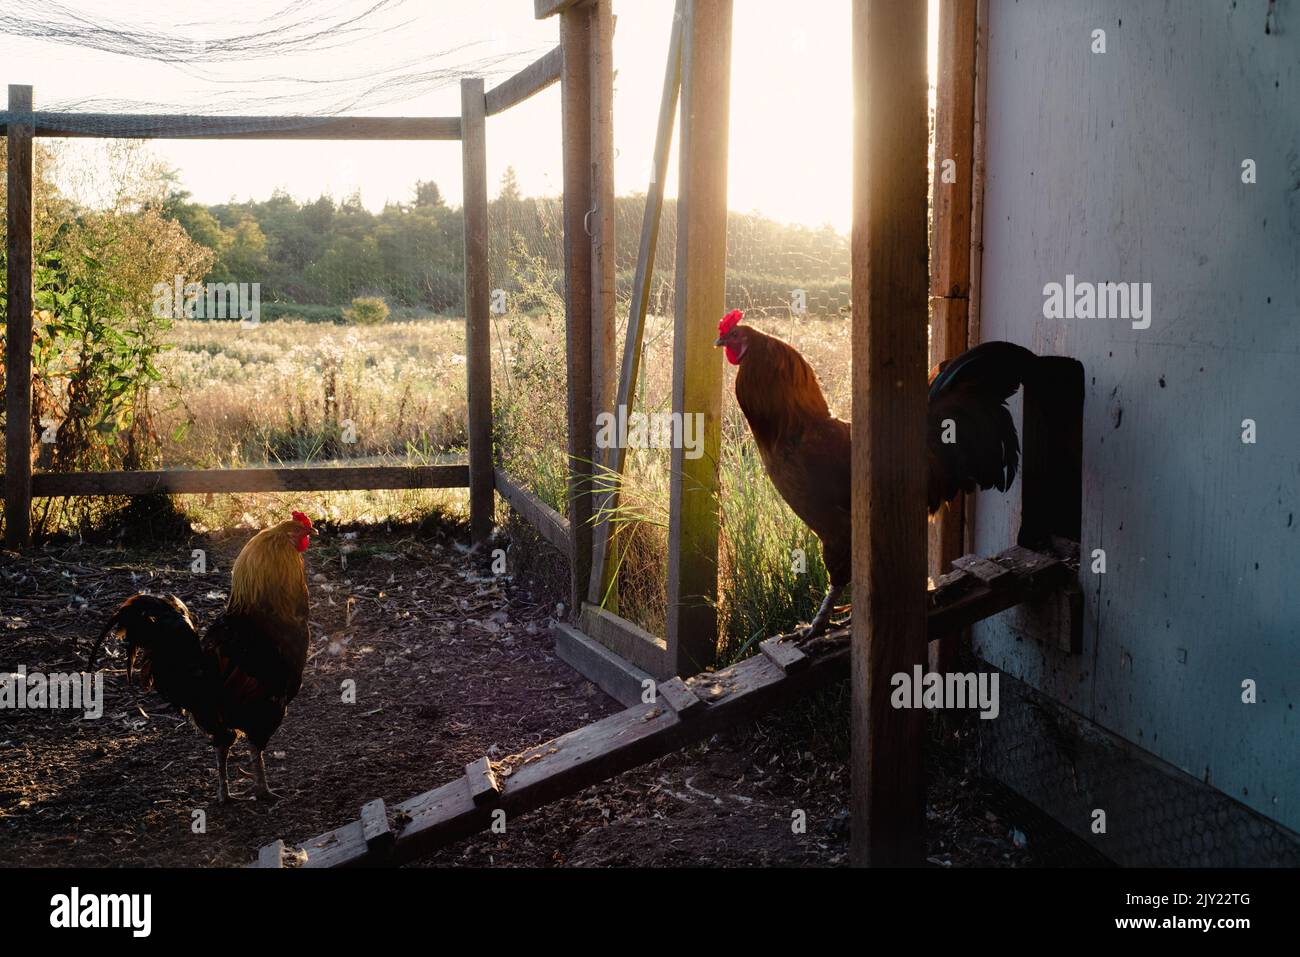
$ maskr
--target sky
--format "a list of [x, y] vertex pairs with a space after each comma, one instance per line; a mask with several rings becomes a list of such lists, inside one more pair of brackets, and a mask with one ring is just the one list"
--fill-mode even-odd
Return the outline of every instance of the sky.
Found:
[[[82, 33], [74, 18], [122, 31], [124, 45], [147, 58], [36, 37], [0, 35], [0, 57], [6, 83], [33, 84], [37, 109], [135, 109], [148, 112], [344, 112], [359, 115], [453, 115], [459, 112], [458, 74], [483, 74], [489, 88], [558, 43], [558, 19], [534, 20], [531, 0], [331, 0], [222, 3], [222, 19], [213, 20], [211, 4], [194, 0], [157, 4], [133, 0], [5, 0], [47, 32], [46, 24], [67, 24]], [[848, 231], [851, 185], [850, 3], [846, 0], [734, 0], [729, 204], [734, 210], [758, 212], [780, 221]], [[300, 199], [358, 194], [369, 209], [411, 199], [416, 180], [433, 179], [453, 205], [461, 201], [461, 166], [459, 144], [390, 142], [157, 141], [150, 147], [159, 158], [179, 171], [181, 185], [203, 203], [265, 198], [279, 188]], [[615, 177], [617, 193], [644, 192], [647, 183], [673, 7], [672, 0], [615, 0]], [[513, 166], [524, 195], [559, 195], [561, 185], [559, 85], [487, 122], [489, 193], [494, 195], [507, 166]], [[932, 76], [936, 0], [930, 0]], [[93, 161], [95, 143], [71, 144]], [[666, 189], [676, 192], [676, 151]], [[330, 29], [309, 41], [306, 36], [322, 26]]]

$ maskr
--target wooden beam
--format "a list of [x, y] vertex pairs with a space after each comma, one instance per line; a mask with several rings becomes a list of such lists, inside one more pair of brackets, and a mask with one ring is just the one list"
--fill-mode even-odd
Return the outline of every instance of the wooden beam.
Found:
[[234, 469], [40, 473], [32, 478], [32, 496], [38, 498], [64, 496], [123, 496], [161, 494], [190, 494], [260, 492], [368, 490], [467, 487], [468, 471], [465, 465], [262, 468]]
[[521, 484], [513, 479], [501, 469], [495, 469], [495, 485], [497, 493], [548, 542], [567, 557], [572, 543], [568, 521]]
[[[502, 808], [512, 818], [678, 749], [771, 708], [787, 704], [796, 696], [845, 678], [852, 641], [848, 630], [840, 630], [788, 650], [799, 656], [801, 667], [784, 669], [764, 653], [715, 672], [657, 682], [655, 702], [641, 703], [638, 688], [628, 688], [629, 707], [619, 713], [492, 763], [491, 771], [498, 786], [492, 795], [482, 787], [481, 768], [397, 805], [396, 817], [403, 821], [393, 848], [377, 855], [366, 844], [362, 823], [354, 821], [303, 842], [292, 857], [308, 868], [350, 867], [377, 863], [394, 864], [412, 860], [489, 826], [493, 809]], [[960, 627], [1023, 602], [1042, 599], [1059, 590], [1078, 570], [1052, 557], [1011, 549], [995, 558], [1014, 570], [1015, 584], [995, 591], [973, 578], [970, 592], [939, 599], [940, 591], [930, 591], [929, 627], [921, 637], [935, 641]]]
[[[614, 411], [631, 408], [639, 373], [645, 325], [663, 205], [663, 191], [678, 104], [685, 0], [676, 0], [652, 161], [651, 181], [647, 189], [636, 269], [633, 281], [622, 363]], [[588, 593], [588, 601], [617, 610], [617, 593], [612, 588], [617, 558], [611, 546], [612, 525], [603, 521], [594, 530], [591, 584]], [[605, 459], [609, 476], [623, 476], [627, 449], [617, 444]], [[601, 496], [599, 509], [612, 512], [619, 504], [619, 489], [617, 485]]]
[[[198, 139], [396, 140], [416, 141], [460, 139], [460, 117], [357, 117], [165, 115], [36, 112], [32, 116], [35, 137], [58, 138]], [[11, 107], [10, 111], [0, 113], [0, 131], [24, 112]]]
[[492, 116], [500, 113], [542, 91], [559, 81], [562, 62], [562, 50], [557, 46], [542, 57], [490, 90], [486, 94], [486, 115]]
[[535, 19], [544, 19], [559, 13], [566, 12], [588, 1], [586, 0], [534, 0]]
[[669, 677], [676, 673], [667, 655], [666, 642], [632, 622], [598, 606], [587, 603], [583, 605], [580, 622], [585, 633], [620, 656], [656, 678]]
[[591, 517], [593, 513], [592, 476], [594, 425], [592, 417], [592, 246], [586, 231], [586, 215], [589, 208], [592, 172], [591, 142], [590, 17], [586, 9], [570, 8], [562, 12], [560, 28], [563, 55], [562, 80], [562, 142], [564, 189], [564, 225], [568, 442], [568, 492], [570, 533], [571, 607], [578, 610], [590, 578], [592, 539]]
[[500, 791], [500, 785], [488, 756], [484, 756], [465, 766], [465, 774], [471, 799], [476, 806], [493, 801], [498, 795]]
[[[33, 132], [32, 123], [16, 120], [7, 127], [7, 235], [6, 406], [5, 543], [13, 549], [28, 544], [30, 537], [30, 509], [32, 494], [32, 430], [31, 426], [33, 305]], [[10, 85], [7, 93], [10, 114], [31, 114], [33, 107], [33, 91], [31, 86]]]
[[280, 869], [284, 867], [283, 860], [285, 845], [281, 838], [258, 849], [258, 860], [255, 867], [267, 869]]
[[852, 751], [852, 861], [858, 865], [913, 865], [921, 863], [924, 845], [923, 712], [891, 706], [892, 676], [926, 664], [926, 527], [927, 125], [926, 5], [885, 0], [853, 0], [854, 147], [852, 261], [853, 345], [853, 653], [850, 691]]
[[394, 835], [388, 820], [387, 810], [383, 798], [377, 798], [362, 806], [360, 813], [363, 837], [370, 852], [383, 852], [394, 843]]
[[725, 310], [729, 106], [732, 0], [687, 0], [682, 51], [681, 132], [675, 299], [673, 413], [702, 418], [701, 455], [688, 459], [680, 446], [672, 450], [667, 597], [667, 641], [670, 664], [677, 673], [695, 673], [711, 666], [716, 658], [717, 634], [718, 474], [723, 367], [713, 344], [718, 320]]
[[[980, 317], [983, 247], [985, 168], [987, 137], [987, 89], [989, 14], [989, 0], [977, 0], [976, 29], [975, 95], [973, 123], [972, 169], [971, 257], [967, 339], [970, 347], [982, 342]], [[974, 499], [967, 503], [966, 513], [967, 549], [973, 548]]]
[[476, 544], [489, 539], [494, 522], [494, 470], [491, 431], [491, 413], [490, 298], [484, 83], [480, 77], [461, 80], [462, 128], [465, 311], [466, 321], [468, 436], [471, 540]]
[[[958, 356], [968, 348], [968, 311], [970, 286], [976, 21], [977, 0], [940, 0], [938, 32], [938, 73], [935, 121], [935, 174], [933, 178], [930, 297], [931, 315], [930, 366]], [[929, 524], [929, 575], [934, 579], [945, 573], [953, 560], [965, 553], [964, 514], [965, 495], [959, 494]], [[967, 634], [956, 641], [937, 644], [931, 650], [930, 668], [936, 671], [949, 671], [970, 641]]]
[[[616, 266], [613, 108], [613, 43], [614, 23], [611, 0], [593, 0], [585, 9], [590, 18], [590, 68], [591, 154], [592, 172], [591, 195], [586, 223], [592, 246], [591, 318], [592, 324], [592, 413], [594, 422], [601, 413], [611, 411], [616, 390]], [[596, 449], [597, 461], [607, 466], [610, 449]], [[598, 522], [593, 531], [593, 541], [600, 536], [600, 526], [608, 523]]]

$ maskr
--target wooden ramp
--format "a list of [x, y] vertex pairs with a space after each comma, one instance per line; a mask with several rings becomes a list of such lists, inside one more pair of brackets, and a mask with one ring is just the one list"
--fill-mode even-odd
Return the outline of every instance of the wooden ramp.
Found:
[[[333, 867], [389, 865], [408, 861], [487, 828], [502, 811], [510, 819], [657, 758], [787, 701], [796, 695], [846, 677], [849, 661], [849, 628], [843, 628], [802, 644], [790, 636], [771, 637], [760, 644], [762, 653], [715, 672], [659, 682], [654, 703], [638, 705], [497, 762], [484, 757], [466, 767], [467, 774], [388, 809], [381, 799], [367, 803], [356, 820], [289, 848], [280, 840], [262, 848], [254, 867]], [[932, 642], [1017, 604], [1069, 591], [1078, 577], [1076, 564], [1015, 546], [992, 559], [969, 557], [930, 588], [928, 637]]]

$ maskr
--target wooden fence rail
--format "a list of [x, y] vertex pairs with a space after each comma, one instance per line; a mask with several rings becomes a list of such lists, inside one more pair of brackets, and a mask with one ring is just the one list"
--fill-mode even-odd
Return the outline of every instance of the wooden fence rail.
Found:
[[430, 466], [353, 466], [96, 472], [38, 473], [31, 477], [31, 497], [183, 494], [443, 488], [467, 487], [469, 470], [462, 463]]
[[187, 114], [129, 114], [29, 112], [11, 106], [10, 110], [0, 113], [0, 131], [5, 131], [11, 122], [32, 127], [35, 137], [62, 138], [205, 139], [393, 140], [458, 140], [461, 134], [460, 117], [396, 117], [230, 116]]

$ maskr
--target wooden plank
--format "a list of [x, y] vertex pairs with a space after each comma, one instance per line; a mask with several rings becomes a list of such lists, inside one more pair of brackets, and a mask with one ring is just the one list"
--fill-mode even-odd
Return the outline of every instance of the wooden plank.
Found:
[[[7, 225], [6, 408], [5, 543], [12, 548], [25, 546], [30, 540], [30, 512], [32, 493], [32, 430], [31, 426], [33, 305], [33, 128], [29, 122], [14, 121], [7, 128]], [[31, 86], [10, 85], [8, 89], [9, 110], [14, 113], [32, 113], [33, 91]]]
[[675, 674], [667, 654], [667, 642], [632, 622], [596, 605], [584, 603], [582, 607], [581, 622], [583, 630], [593, 638], [623, 658], [657, 678], [667, 677]]
[[[845, 628], [804, 645], [808, 666], [797, 672], [784, 672], [765, 655], [757, 655], [716, 672], [661, 682], [654, 704], [644, 704], [632, 693], [626, 710], [495, 763], [493, 769], [501, 788], [495, 802], [476, 804], [462, 777], [399, 804], [395, 811], [405, 822], [383, 863], [406, 862], [489, 826], [493, 808], [503, 808], [511, 818], [611, 777], [789, 701], [798, 695], [846, 677], [852, 644], [850, 632]], [[973, 588], [987, 600], [983, 606], [970, 602], [965, 595], [951, 606], [939, 605], [929, 613], [928, 634], [929, 641], [1020, 601], [1046, 596], [1062, 585], [1040, 575], [1021, 578], [1015, 587], [995, 591], [977, 582]], [[379, 862], [367, 846], [360, 822], [351, 822], [304, 842], [298, 850], [306, 868], [343, 867]], [[1069, 573], [1068, 565], [1047, 558], [1042, 565]], [[557, 629], [575, 631], [565, 624]]]
[[[987, 127], [987, 88], [989, 21], [989, 0], [977, 0], [976, 25], [975, 93], [973, 114], [970, 289], [968, 300], [967, 341], [972, 346], [983, 341], [980, 323], [984, 220], [984, 191], [986, 179]], [[972, 547], [973, 508], [966, 508], [967, 549]]]
[[[930, 301], [931, 309], [930, 367], [961, 354], [968, 346], [968, 310], [970, 286], [976, 21], [976, 0], [940, 0], [938, 30], [938, 68], [935, 121], [935, 174], [933, 180]], [[961, 493], [933, 518], [929, 526], [929, 567], [932, 578], [945, 573], [952, 561], [965, 553], [965, 495]], [[930, 670], [945, 672], [951, 669], [969, 644], [969, 634], [936, 645], [931, 650]]]
[[535, 19], [544, 19], [559, 13], [567, 11], [587, 1], [588, 0], [534, 0], [535, 14]]
[[[585, 8], [590, 18], [590, 84], [592, 192], [586, 226], [592, 245], [591, 319], [592, 323], [592, 423], [598, 422], [601, 414], [614, 411], [614, 400], [618, 387], [617, 374], [616, 293], [615, 178], [613, 123], [613, 49], [614, 19], [611, 0], [594, 0]], [[600, 499], [598, 495], [593, 499], [592, 558], [592, 578], [600, 573], [596, 553], [596, 542], [605, 540], [609, 529], [609, 512], [599, 507]], [[593, 450], [602, 476], [606, 475], [615, 449], [602, 447]], [[611, 607], [617, 608], [616, 589], [611, 589]], [[582, 584], [585, 595], [589, 586], [585, 580]], [[606, 556], [600, 556], [602, 566]]]
[[238, 492], [321, 491], [465, 487], [469, 482], [466, 465], [409, 466], [312, 467], [51, 473], [42, 473], [33, 476], [32, 489], [34, 497], [122, 495], [229, 493]]
[[771, 637], [760, 642], [760, 650], [765, 655], [784, 672], [788, 673], [800, 670], [806, 667], [810, 662], [809, 658], [796, 646], [792, 642], [780, 637]]
[[687, 0], [682, 51], [681, 129], [674, 337], [673, 414], [702, 418], [701, 454], [688, 460], [682, 447], [673, 448], [671, 460], [667, 611], [667, 640], [670, 663], [675, 672], [685, 674], [704, 670], [716, 661], [719, 460], [723, 365], [712, 345], [718, 320], [725, 311], [728, 151], [732, 0]]
[[966, 591], [978, 581], [973, 575], [961, 569], [954, 570], [934, 580], [934, 585], [930, 588], [929, 595], [931, 605]]
[[[622, 363], [614, 410], [630, 409], [636, 389], [642, 352], [644, 331], [662, 212], [664, 187], [678, 102], [685, 0], [676, 0], [652, 161], [652, 179], [647, 188], [637, 263], [633, 281]], [[588, 593], [588, 601], [617, 611], [617, 593], [612, 588], [617, 556], [611, 546], [612, 525], [602, 522], [594, 529], [591, 583]], [[616, 444], [604, 461], [611, 475], [623, 476], [626, 449]], [[599, 509], [606, 512], [618, 508], [619, 495], [616, 487], [599, 497]]]
[[591, 202], [585, 225], [592, 242], [592, 390], [593, 417], [611, 409], [616, 388], [616, 288], [615, 202], [613, 117], [613, 45], [614, 23], [611, 0], [592, 0], [587, 8], [590, 18], [590, 65], [591, 157], [592, 167]]
[[486, 92], [486, 116], [496, 115], [542, 91], [559, 81], [562, 61], [562, 50], [558, 45], [525, 68]]
[[924, 851], [924, 713], [891, 706], [891, 676], [926, 666], [926, 513], [925, 500], [927, 240], [927, 112], [926, 5], [882, 0], [853, 0], [854, 147], [852, 261], [853, 345], [853, 584], [855, 603], [851, 684], [852, 788], [852, 860], [856, 865], [892, 866], [920, 864]]
[[495, 471], [495, 486], [498, 493], [509, 503], [512, 508], [541, 534], [543, 538], [562, 553], [568, 555], [571, 544], [569, 524], [566, 519], [498, 467]]
[[571, 607], [578, 609], [590, 580], [592, 539], [591, 517], [593, 513], [592, 474], [595, 429], [592, 417], [592, 247], [585, 224], [591, 196], [590, 15], [586, 9], [572, 8], [563, 11], [560, 27], [563, 54], [562, 77], [562, 142], [564, 189], [564, 230], [568, 439], [568, 513], [572, 543], [570, 547]]
[[[340, 140], [458, 140], [461, 134], [460, 117], [323, 117], [301, 116], [227, 116], [197, 115], [34, 112], [31, 116], [35, 136], [55, 138]], [[0, 113], [0, 130], [30, 112], [11, 106], [10, 111]]]
[[381, 799], [375, 799], [362, 806], [360, 814], [363, 837], [369, 850], [373, 852], [377, 852], [391, 846], [395, 838], [389, 823], [385, 802]]
[[464, 247], [464, 273], [466, 325], [470, 534], [472, 542], [483, 543], [490, 536], [494, 521], [494, 473], [491, 428], [490, 296], [484, 83], [480, 77], [461, 80]]
[[471, 800], [476, 805], [481, 805], [495, 800], [499, 794], [500, 785], [488, 756], [484, 756], [466, 765], [465, 772]]
[[992, 587], [999, 587], [1005, 584], [1009, 584], [1010, 572], [999, 564], [978, 556], [966, 555], [953, 560], [954, 566], [970, 573], [986, 584]]
[[564, 623], [557, 623], [553, 629], [557, 656], [624, 706], [630, 706], [642, 701], [646, 681], [657, 680], [654, 676], [614, 652], [578, 629]]
[[663, 700], [678, 716], [683, 718], [700, 714], [706, 704], [686, 684], [680, 677], [676, 676], [667, 680], [656, 684], [656, 700]]
[[283, 857], [286, 845], [282, 839], [277, 840], [261, 847], [258, 852], [258, 860], [256, 866], [260, 868], [277, 869], [283, 869]]

